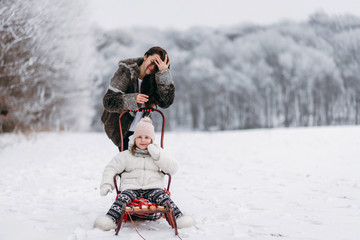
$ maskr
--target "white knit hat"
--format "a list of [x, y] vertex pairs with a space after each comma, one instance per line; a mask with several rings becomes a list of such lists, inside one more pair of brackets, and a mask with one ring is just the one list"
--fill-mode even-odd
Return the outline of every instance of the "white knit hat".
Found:
[[154, 127], [150, 118], [148, 117], [143, 117], [136, 126], [135, 129], [133, 136], [134, 134], [134, 139], [142, 135], [150, 137], [152, 139], [152, 143], [156, 142], [155, 141], [155, 136]]

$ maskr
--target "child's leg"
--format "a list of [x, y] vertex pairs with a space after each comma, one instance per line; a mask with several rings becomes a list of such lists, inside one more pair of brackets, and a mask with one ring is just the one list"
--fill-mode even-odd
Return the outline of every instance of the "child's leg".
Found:
[[137, 197], [139, 196], [139, 195], [138, 191], [134, 190], [126, 190], [124, 191], [123, 191], [119, 194], [117, 199], [113, 204], [107, 213], [108, 216], [112, 218], [115, 223], [118, 219], [120, 217], [123, 204], [128, 204]]
[[166, 202], [168, 199], [170, 203], [172, 208], [174, 209], [174, 212], [175, 218], [182, 216], [182, 213], [175, 203], [172, 200], [168, 194], [161, 189], [153, 189], [148, 192], [143, 196], [146, 198], [151, 202], [155, 203], [158, 205], [162, 206], [166, 206], [165, 202]]

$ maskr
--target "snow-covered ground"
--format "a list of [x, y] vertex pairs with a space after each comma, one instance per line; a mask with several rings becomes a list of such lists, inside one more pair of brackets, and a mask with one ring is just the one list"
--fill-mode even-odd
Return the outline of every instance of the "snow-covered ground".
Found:
[[[360, 233], [360, 127], [323, 127], [319, 128], [278, 129], [220, 132], [170, 132], [165, 134], [165, 148], [175, 156], [180, 163], [180, 170], [173, 178], [171, 189], [173, 199], [185, 214], [192, 215], [197, 222], [194, 228], [179, 230], [181, 239], [252, 239], [256, 240], [271, 239], [315, 240], [359, 240]], [[101, 198], [98, 187], [104, 167], [118, 151], [107, 138], [104, 133], [42, 133], [29, 137], [5, 134], [0, 135], [0, 240], [80, 240], [141, 239], [129, 221], [124, 225], [117, 237], [112, 232], [103, 232], [92, 227], [96, 216], [105, 214], [114, 199], [114, 193]], [[146, 239], [178, 239], [166, 221], [162, 219], [155, 222], [135, 223], [139, 231]]]

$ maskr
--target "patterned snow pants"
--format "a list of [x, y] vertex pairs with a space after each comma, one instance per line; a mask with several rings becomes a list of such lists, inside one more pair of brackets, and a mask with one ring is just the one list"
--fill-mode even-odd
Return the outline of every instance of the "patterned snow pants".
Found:
[[115, 223], [121, 215], [121, 210], [124, 203], [126, 204], [126, 205], [130, 203], [137, 197], [145, 198], [151, 202], [161, 206], [166, 206], [165, 202], [169, 199], [171, 206], [174, 210], [174, 214], [176, 219], [182, 215], [182, 213], [178, 207], [176, 205], [171, 199], [169, 195], [161, 189], [157, 188], [158, 189], [138, 190], [125, 190], [123, 191], [119, 194], [117, 199], [113, 204], [107, 213], [107, 215], [111, 217]]

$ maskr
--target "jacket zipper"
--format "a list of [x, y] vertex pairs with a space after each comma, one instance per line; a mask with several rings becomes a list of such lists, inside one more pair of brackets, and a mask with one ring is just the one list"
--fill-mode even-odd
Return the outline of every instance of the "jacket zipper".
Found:
[[146, 159], [144, 156], [143, 160], [144, 164], [142, 165], [144, 166], [143, 171], [144, 169], [143, 174], [142, 187], [144, 186], [145, 178], [145, 162], [146, 164], [145, 159]]

